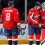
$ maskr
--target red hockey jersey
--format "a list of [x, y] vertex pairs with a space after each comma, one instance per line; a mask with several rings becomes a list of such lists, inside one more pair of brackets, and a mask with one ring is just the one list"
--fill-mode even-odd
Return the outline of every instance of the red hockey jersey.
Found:
[[1, 19], [3, 22], [3, 28], [10, 29], [16, 28], [18, 26], [15, 24], [19, 23], [19, 17], [18, 10], [14, 8], [9, 8], [7, 7], [3, 9], [1, 15]]
[[28, 26], [36, 27], [40, 26], [38, 24], [36, 25], [32, 25], [33, 20], [36, 20], [39, 24], [39, 10], [35, 10], [34, 8], [31, 8], [29, 11], [27, 18], [28, 22]]
[[[41, 24], [45, 24], [45, 13], [41, 8], [40, 13], [40, 18], [41, 16], [40, 20], [41, 18]], [[40, 25], [43, 27], [45, 27], [45, 25]]]

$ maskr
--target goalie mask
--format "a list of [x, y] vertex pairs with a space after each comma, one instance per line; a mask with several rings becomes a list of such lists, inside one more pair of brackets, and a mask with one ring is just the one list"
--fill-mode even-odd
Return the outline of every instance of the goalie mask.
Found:
[[42, 4], [42, 10], [45, 11], [45, 2], [43, 3]]

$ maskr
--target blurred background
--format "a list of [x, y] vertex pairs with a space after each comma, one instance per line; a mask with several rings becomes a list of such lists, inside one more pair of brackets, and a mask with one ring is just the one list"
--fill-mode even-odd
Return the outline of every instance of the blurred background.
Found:
[[[21, 20], [24, 21], [24, 17], [25, 13], [24, 15], [25, 11], [25, 6], [24, 8], [25, 4], [25, 0], [14, 0], [15, 6], [14, 8], [18, 9], [19, 13], [20, 22]], [[6, 8], [4, 7], [8, 7], [8, 1], [14, 1], [12, 0], [1, 0], [1, 9]], [[23, 19], [22, 20], [22, 18], [23, 18]]]
[[[26, 21], [28, 20], [26, 20], [29, 9], [34, 7], [35, 6], [35, 2], [40, 1], [38, 2], [42, 2], [41, 3], [45, 1], [45, 0], [41, 1], [43, 0], [14, 0], [14, 3], [15, 1], [15, 7], [13, 8], [17, 8], [19, 11], [19, 17], [20, 21], [28, 22]], [[3, 8], [8, 7], [8, 1], [11, 1], [9, 0], [0, 0], [0, 15], [1, 17], [1, 12]], [[0, 22], [2, 22], [1, 19]], [[12, 1], [13, 1], [13, 0], [10, 0]]]
[[29, 9], [34, 7], [35, 6], [35, 2], [39, 1], [39, 2], [43, 3], [45, 0], [27, 0], [27, 11], [28, 13]]

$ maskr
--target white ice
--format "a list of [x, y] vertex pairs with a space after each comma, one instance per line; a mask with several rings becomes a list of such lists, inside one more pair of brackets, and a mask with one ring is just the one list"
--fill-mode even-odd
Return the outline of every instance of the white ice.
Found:
[[[30, 45], [28, 44], [17, 44], [20, 45]], [[0, 44], [1, 45], [9, 45], [7, 44]], [[37, 45], [35, 44], [34, 44], [32, 45]], [[40, 45], [41, 45], [41, 44], [40, 43]]]

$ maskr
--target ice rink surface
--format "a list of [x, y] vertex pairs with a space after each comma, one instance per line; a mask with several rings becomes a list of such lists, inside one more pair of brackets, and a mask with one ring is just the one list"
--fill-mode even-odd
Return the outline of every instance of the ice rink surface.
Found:
[[[17, 44], [20, 45], [30, 45], [28, 44]], [[0, 44], [1, 45], [9, 45], [7, 44]], [[32, 45], [37, 45], [35, 44], [34, 44]], [[40, 43], [40, 45], [41, 45], [41, 44]]]

